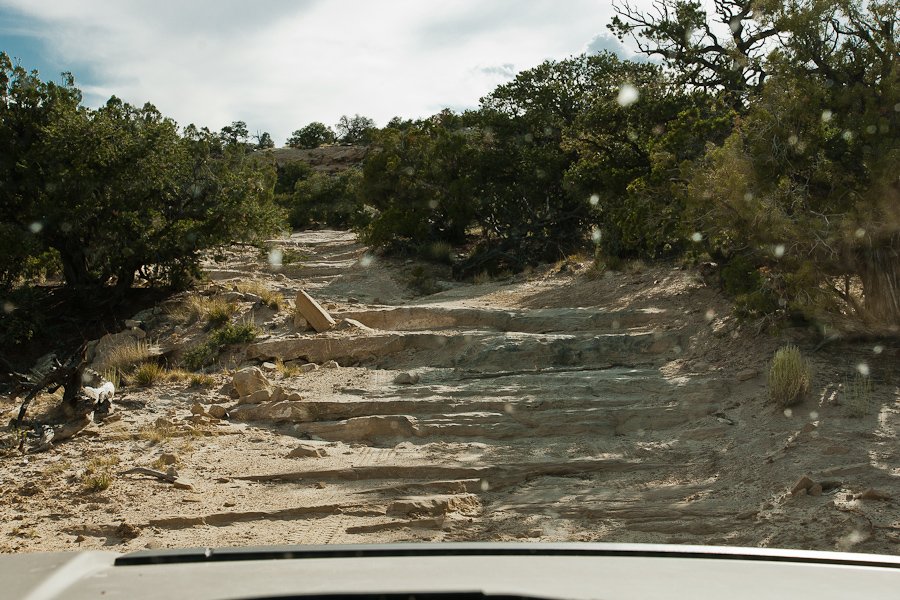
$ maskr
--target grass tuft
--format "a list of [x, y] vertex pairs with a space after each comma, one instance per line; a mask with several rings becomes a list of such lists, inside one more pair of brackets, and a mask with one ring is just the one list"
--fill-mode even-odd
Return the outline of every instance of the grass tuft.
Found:
[[230, 344], [247, 343], [253, 342], [258, 334], [258, 329], [251, 323], [245, 323], [236, 325], [229, 323], [221, 328], [212, 332], [206, 341], [187, 353], [182, 357], [185, 367], [192, 372], [215, 363], [222, 348]]
[[799, 348], [793, 345], [789, 344], [776, 351], [774, 358], [767, 370], [767, 382], [770, 398], [782, 407], [788, 407], [799, 403], [804, 395], [808, 390], [810, 383], [810, 366], [809, 361], [802, 358]]
[[155, 362], [146, 362], [137, 368], [132, 376], [133, 383], [143, 387], [149, 387], [158, 381], [165, 378], [164, 368]]
[[871, 379], [857, 372], [853, 378], [847, 378], [844, 382], [840, 398], [840, 402], [843, 406], [847, 416], [854, 418], [860, 418], [864, 416], [869, 412], [871, 403], [870, 392], [874, 390], [874, 385]]

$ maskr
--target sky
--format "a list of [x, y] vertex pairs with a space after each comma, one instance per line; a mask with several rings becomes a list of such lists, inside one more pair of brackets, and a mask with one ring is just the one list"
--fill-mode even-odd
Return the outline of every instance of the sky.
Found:
[[0, 50], [15, 58], [28, 70], [38, 69], [43, 80], [59, 81], [60, 72], [71, 71], [88, 107], [102, 106], [112, 94], [136, 106], [149, 102], [183, 126], [193, 123], [216, 131], [236, 120], [245, 121], [251, 133], [269, 132], [278, 146], [284, 145], [291, 132], [317, 120], [333, 127], [342, 115], [364, 115], [383, 127], [391, 117], [424, 118], [447, 108], [457, 111], [478, 107], [479, 98], [541, 62], [607, 49], [627, 58], [633, 54], [606, 29], [614, 13], [609, 0], [446, 0], [439, 2], [420, 0], [273, 0], [254, 2], [231, 0], [157, 0], [153, 2], [126, 0], [0, 0]]

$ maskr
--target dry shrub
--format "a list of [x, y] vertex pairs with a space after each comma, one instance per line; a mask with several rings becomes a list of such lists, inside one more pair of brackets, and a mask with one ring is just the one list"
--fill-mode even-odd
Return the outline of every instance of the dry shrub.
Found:
[[774, 358], [767, 370], [767, 382], [770, 398], [782, 407], [792, 406], [800, 402], [803, 396], [808, 390], [810, 383], [810, 366], [809, 361], [802, 358], [799, 348], [790, 344], [776, 351]]

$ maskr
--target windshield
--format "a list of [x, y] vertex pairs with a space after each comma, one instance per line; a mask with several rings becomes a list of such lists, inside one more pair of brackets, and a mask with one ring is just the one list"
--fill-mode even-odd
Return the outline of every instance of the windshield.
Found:
[[897, 553], [897, 335], [900, 318], [900, 63], [896, 1], [755, 3], [748, 0], [530, 3], [284, 2], [242, 6], [209, 2], [113, 7], [0, 0], [0, 417], [0, 551], [8, 553], [384, 542], [493, 541], [658, 543]]

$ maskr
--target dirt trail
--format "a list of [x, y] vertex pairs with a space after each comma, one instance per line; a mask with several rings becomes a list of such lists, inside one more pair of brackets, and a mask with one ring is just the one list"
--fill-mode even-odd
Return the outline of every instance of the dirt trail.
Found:
[[[0, 550], [9, 551], [73, 550], [113, 546], [119, 551], [164, 547], [476, 540], [594, 541], [746, 545], [896, 553], [900, 520], [895, 500], [858, 498], [868, 487], [896, 499], [898, 494], [896, 347], [886, 342], [831, 344], [812, 354], [820, 338], [802, 329], [771, 337], [733, 320], [727, 300], [690, 270], [673, 265], [589, 277], [587, 265], [571, 261], [502, 281], [472, 284], [436, 280], [440, 293], [415, 298], [405, 284], [414, 263], [373, 257], [347, 233], [323, 231], [297, 234], [278, 242], [284, 257], [305, 256], [302, 263], [272, 268], [252, 253], [233, 253], [223, 265], [210, 263], [206, 294], [228, 295], [264, 332], [253, 345], [230, 348], [221, 359], [230, 369], [259, 364], [286, 400], [238, 406], [228, 394], [231, 373], [215, 372], [213, 387], [189, 387], [186, 381], [119, 390], [114, 407], [122, 419], [98, 427], [43, 454], [0, 458]], [[803, 403], [785, 415], [766, 402], [765, 361], [786, 341], [798, 342], [813, 362], [815, 384]], [[336, 319], [363, 324], [321, 334], [295, 332], [289, 313], [264, 307], [257, 296], [231, 289], [253, 277], [269, 290], [292, 299], [300, 287], [324, 304]], [[102, 458], [117, 457], [114, 474], [134, 467], [163, 468], [162, 454], [174, 454], [176, 472], [189, 489], [142, 474], [116, 475], [105, 491], [89, 491], [83, 483]], [[839, 385], [863, 362], [878, 381], [866, 417], [847, 418]], [[200, 324], [184, 327], [159, 313], [143, 325], [150, 337], [168, 349], [197, 342], [205, 335]], [[190, 413], [194, 404], [225, 407], [231, 416], [218, 422]], [[313, 362], [318, 369], [284, 377], [271, 365], [277, 358], [290, 367]], [[824, 489], [793, 496], [790, 489], [804, 474]], [[165, 436], [150, 439], [160, 420], [171, 425]], [[3, 403], [4, 423], [16, 407]]]

